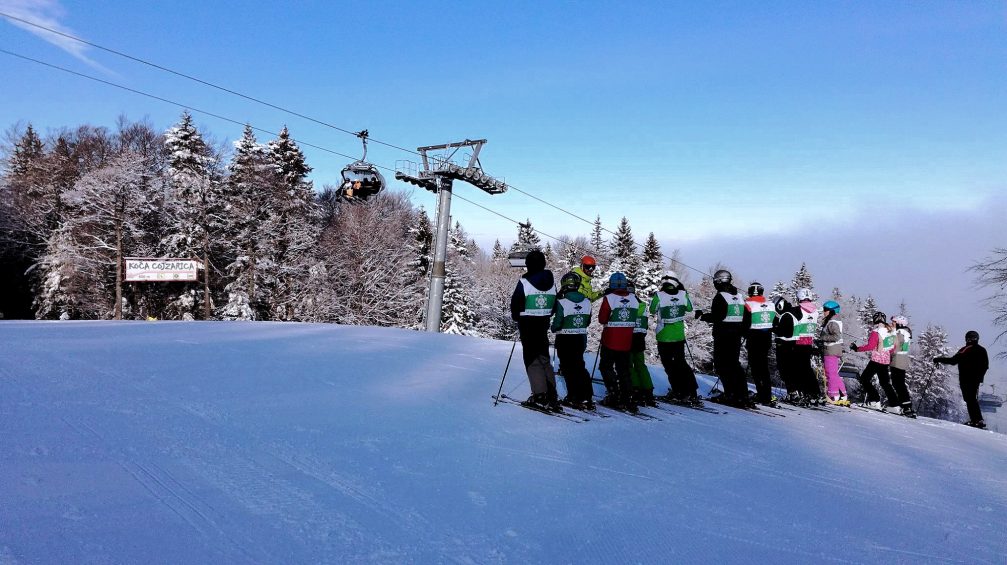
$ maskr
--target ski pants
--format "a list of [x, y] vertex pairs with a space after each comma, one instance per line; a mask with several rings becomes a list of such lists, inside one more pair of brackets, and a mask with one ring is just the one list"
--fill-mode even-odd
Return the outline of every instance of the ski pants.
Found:
[[846, 396], [847, 393], [845, 383], [839, 373], [840, 364], [841, 360], [840, 356], [828, 355], [823, 356], [823, 365], [827, 380], [827, 393], [831, 398], [835, 398], [839, 395]]
[[974, 423], [984, 421], [978, 401], [978, 392], [981, 382], [971, 379], [962, 379], [960, 376], [959, 381], [963, 399], [967, 407], [970, 421]]
[[587, 345], [587, 334], [556, 334], [555, 345], [562, 375], [567, 385], [567, 398], [572, 401], [590, 401], [593, 396], [593, 389], [590, 376], [586, 368], [584, 357]]
[[714, 368], [723, 385], [725, 394], [744, 399], [748, 399], [747, 379], [740, 363], [741, 345], [742, 334], [736, 330], [724, 330], [717, 332], [716, 327], [713, 335], [714, 341]]
[[695, 396], [698, 387], [694, 372], [687, 362], [685, 354], [686, 341], [677, 342], [658, 342], [657, 346], [662, 365], [667, 374], [670, 387], [669, 393], [672, 397], [682, 399]]
[[865, 402], [880, 402], [880, 396], [878, 391], [873, 384], [873, 379], [876, 375], [880, 384], [886, 395], [888, 406], [898, 406], [897, 395], [890, 382], [889, 365], [878, 363], [874, 361], [870, 361], [861, 374], [859, 380], [861, 385], [865, 392]]
[[776, 353], [777, 369], [780, 377], [784, 384], [788, 394], [800, 391], [794, 379], [794, 353], [795, 343], [792, 341], [776, 341]]
[[906, 371], [903, 369], [891, 367], [891, 379], [893, 390], [895, 391], [898, 404], [911, 407], [912, 403], [911, 397], [906, 382]]
[[648, 369], [646, 365], [646, 333], [634, 333], [631, 354], [631, 377], [632, 387], [645, 392], [653, 390], [653, 383]]
[[631, 355], [630, 351], [616, 351], [601, 345], [600, 354], [600, 369], [607, 391], [607, 395], [617, 398], [622, 403], [627, 404], [631, 401], [632, 385], [630, 373]]
[[813, 399], [821, 396], [821, 388], [818, 377], [812, 362], [814, 354], [814, 348], [810, 345], [795, 345], [793, 355], [795, 381], [801, 392], [806, 398]]
[[532, 394], [545, 394], [550, 401], [558, 399], [554, 372], [550, 359], [548, 334], [550, 322], [550, 316], [527, 316], [521, 318], [518, 323], [519, 334], [522, 347], [522, 354], [527, 373]]
[[769, 370], [769, 353], [772, 342], [772, 336], [770, 330], [752, 330], [747, 333], [746, 340], [746, 347], [748, 354], [749, 370], [756, 386], [758, 401], [767, 402], [772, 399], [772, 388]]

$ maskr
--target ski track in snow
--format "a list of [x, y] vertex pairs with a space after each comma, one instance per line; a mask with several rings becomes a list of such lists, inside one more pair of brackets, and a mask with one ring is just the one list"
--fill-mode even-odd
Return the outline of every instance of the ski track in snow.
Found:
[[[510, 405], [491, 405], [512, 343], [389, 329], [281, 323], [0, 322], [4, 351], [0, 365], [0, 564], [47, 562], [577, 563], [734, 562], [811, 563], [1004, 563], [1003, 515], [1007, 509], [1007, 445], [1003, 436], [950, 423], [848, 409], [783, 411], [785, 418], [769, 418], [741, 411], [713, 414], [687, 409], [647, 410], [662, 421], [643, 421], [619, 413], [578, 425]], [[504, 388], [527, 393], [527, 381], [516, 350]], [[660, 394], [667, 381], [659, 367], [651, 369]], [[707, 390], [716, 379], [700, 378]]]

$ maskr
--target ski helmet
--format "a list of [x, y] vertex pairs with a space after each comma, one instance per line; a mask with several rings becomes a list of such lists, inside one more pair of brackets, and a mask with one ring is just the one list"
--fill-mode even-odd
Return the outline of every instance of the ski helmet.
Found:
[[886, 315], [882, 312], [878, 311], [873, 314], [872, 322], [876, 324], [882, 324], [887, 323], [887, 319]]
[[892, 321], [896, 326], [903, 327], [908, 327], [908, 320], [906, 316], [901, 315], [897, 315], [892, 317]]
[[589, 271], [593, 271], [597, 266], [596, 260], [592, 256], [586, 255], [582, 258], [581, 265], [582, 268], [585, 272]]
[[841, 306], [836, 302], [831, 300], [824, 303], [823, 305], [823, 309], [831, 311], [835, 314], [839, 314], [841, 310]]
[[731, 284], [733, 278], [730, 272], [726, 270], [722, 269], [715, 272], [713, 276], [713, 281], [714, 287], [718, 290], [720, 290]]
[[800, 302], [809, 301], [813, 301], [813, 294], [811, 290], [807, 288], [799, 288], [796, 293], [797, 300]]
[[751, 297], [760, 296], [764, 296], [764, 287], [758, 282], [752, 282], [748, 288], [748, 295]]
[[972, 345], [978, 344], [980, 337], [977, 331], [971, 330], [966, 333], [965, 338], [967, 344]]
[[568, 272], [561, 277], [561, 290], [571, 290], [575, 291], [579, 289], [581, 282], [581, 277], [576, 273], [572, 272]]
[[615, 290], [624, 289], [628, 289], [628, 280], [624, 274], [620, 272], [615, 272], [610, 276], [609, 283], [609, 288]]
[[670, 270], [665, 272], [662, 276], [662, 288], [668, 287], [672, 287], [676, 289], [680, 288], [683, 286], [677, 275], [674, 271]]
[[778, 297], [774, 303], [775, 310], [779, 314], [783, 314], [787, 310], [791, 308], [791, 304], [783, 297]]

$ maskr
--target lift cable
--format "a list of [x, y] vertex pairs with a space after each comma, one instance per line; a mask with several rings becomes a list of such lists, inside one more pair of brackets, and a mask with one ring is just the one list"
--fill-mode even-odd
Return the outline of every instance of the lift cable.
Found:
[[[7, 55], [86, 79], [186, 109], [230, 123], [242, 126], [247, 126], [255, 131], [277, 137], [277, 132], [254, 126], [244, 122], [186, 104], [83, 73], [4, 49], [0, 47], [0, 52]], [[538, 201], [593, 226], [595, 223], [574, 213], [546, 201], [536, 196], [508, 184], [509, 187]], [[352, 160], [357, 160], [355, 157], [324, 147], [297, 139], [290, 138], [298, 144]], [[706, 278], [711, 278], [708, 273], [662, 253], [661, 256], [668, 260], [691, 269]], [[522, 223], [462, 197], [463, 200], [483, 209], [491, 212], [518, 225]], [[534, 231], [556, 241], [569, 245], [572, 244], [533, 228]], [[416, 152], [383, 142], [377, 143], [412, 153]], [[378, 168], [390, 171], [394, 174], [395, 169], [386, 166], [376, 165]], [[612, 235], [617, 233], [600, 225], [601, 230]], [[358, 132], [350, 132], [341, 128], [334, 128], [358, 136]], [[643, 248], [641, 243], [634, 243], [634, 246]], [[240, 96], [253, 100], [253, 98], [238, 94]], [[11, 17], [1, 12], [2, 16]], [[19, 18], [14, 18], [21, 22]]]

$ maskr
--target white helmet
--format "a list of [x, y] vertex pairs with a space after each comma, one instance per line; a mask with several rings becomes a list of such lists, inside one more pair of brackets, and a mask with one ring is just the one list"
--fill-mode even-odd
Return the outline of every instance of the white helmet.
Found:
[[797, 290], [796, 296], [799, 302], [808, 301], [813, 300], [813, 294], [811, 290], [807, 288], [802, 288]]
[[900, 315], [896, 315], [891, 318], [892, 323], [898, 326], [908, 327], [908, 320], [906, 316]]
[[671, 270], [668, 270], [663, 273], [662, 280], [666, 280], [673, 279], [677, 281], [680, 281], [679, 277], [675, 271]]

